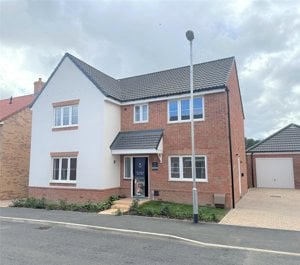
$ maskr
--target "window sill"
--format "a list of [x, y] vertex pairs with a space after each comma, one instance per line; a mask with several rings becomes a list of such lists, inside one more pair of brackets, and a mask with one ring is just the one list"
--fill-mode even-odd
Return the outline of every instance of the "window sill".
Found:
[[132, 178], [124, 178], [123, 176], [123, 180], [132, 180]]
[[[179, 121], [168, 121], [168, 124], [172, 124], [183, 123], [191, 122], [191, 120], [181, 120]], [[206, 119], [203, 118], [201, 119], [194, 119], [194, 122], [204, 121]]]
[[79, 128], [78, 125], [74, 125], [76, 126], [70, 126], [58, 127], [54, 127], [53, 126], [52, 131], [64, 131], [73, 130], [77, 130]]
[[[191, 182], [192, 184], [193, 180], [191, 179], [170, 179], [169, 177], [168, 181], [173, 182]], [[199, 183], [208, 183], [208, 180], [206, 179], [201, 180], [197, 179], [196, 178], [196, 182]]]
[[147, 121], [134, 121], [134, 125], [135, 124], [148, 123], [148, 119]]
[[50, 186], [63, 186], [72, 187], [76, 187], [76, 183], [72, 182], [50, 182], [50, 184], [49, 182]]

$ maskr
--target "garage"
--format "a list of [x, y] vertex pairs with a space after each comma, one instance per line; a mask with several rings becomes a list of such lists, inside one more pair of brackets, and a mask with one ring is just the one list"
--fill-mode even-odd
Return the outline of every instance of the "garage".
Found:
[[271, 188], [300, 189], [300, 126], [295, 124], [291, 124], [287, 126], [251, 147], [246, 151], [247, 157], [248, 187]]
[[293, 163], [293, 158], [256, 158], [256, 169], [257, 183], [257, 187], [262, 188], [295, 188], [294, 182]]

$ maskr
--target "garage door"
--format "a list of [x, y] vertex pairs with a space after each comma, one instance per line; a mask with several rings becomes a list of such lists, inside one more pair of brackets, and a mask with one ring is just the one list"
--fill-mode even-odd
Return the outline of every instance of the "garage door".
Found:
[[257, 187], [272, 188], [294, 188], [293, 160], [292, 158], [256, 158], [256, 169], [257, 183]]

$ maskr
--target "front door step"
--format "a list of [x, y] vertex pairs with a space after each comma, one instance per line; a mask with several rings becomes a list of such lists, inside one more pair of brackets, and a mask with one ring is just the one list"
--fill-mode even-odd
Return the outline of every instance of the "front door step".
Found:
[[[128, 212], [132, 203], [135, 199], [133, 198], [125, 198], [123, 199], [122, 199], [114, 201], [113, 205], [112, 205], [111, 209], [110, 209], [103, 211], [99, 212], [99, 214], [102, 214], [115, 215], [119, 212], [117, 211], [120, 210], [122, 214], [123, 213]], [[142, 199], [137, 199], [139, 200], [139, 204], [142, 204], [150, 200], [148, 199], [144, 199], [144, 198]]]

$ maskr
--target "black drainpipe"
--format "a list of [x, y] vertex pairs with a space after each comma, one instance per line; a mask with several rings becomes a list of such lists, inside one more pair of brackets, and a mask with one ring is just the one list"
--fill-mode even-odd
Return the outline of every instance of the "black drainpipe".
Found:
[[251, 153], [251, 168], [252, 182], [252, 186], [254, 189], [254, 177], [253, 162], [253, 153]]
[[226, 88], [227, 100], [228, 118], [229, 142], [230, 160], [231, 179], [232, 188], [231, 193], [232, 191], [232, 207], [235, 208], [235, 201], [234, 184], [233, 167], [232, 147], [231, 130], [230, 115], [230, 111], [229, 94], [229, 90], [227, 86]]

